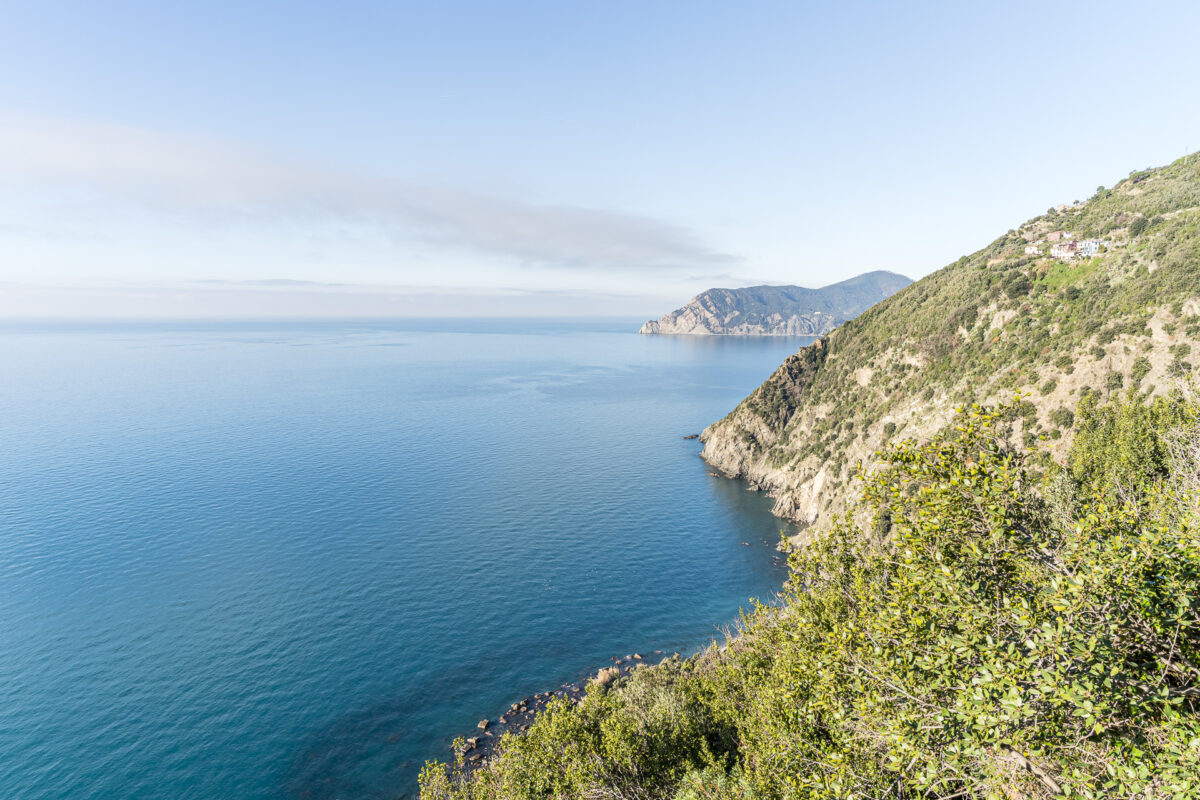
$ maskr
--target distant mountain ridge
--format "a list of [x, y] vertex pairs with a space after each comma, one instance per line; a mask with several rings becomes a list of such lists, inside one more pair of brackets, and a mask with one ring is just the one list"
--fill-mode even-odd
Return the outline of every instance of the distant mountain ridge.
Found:
[[763, 285], [738, 289], [714, 288], [699, 294], [682, 307], [642, 326], [639, 332], [643, 334], [720, 335], [823, 335], [913, 282], [908, 277], [885, 271], [874, 271], [818, 289], [790, 285], [780, 286]]

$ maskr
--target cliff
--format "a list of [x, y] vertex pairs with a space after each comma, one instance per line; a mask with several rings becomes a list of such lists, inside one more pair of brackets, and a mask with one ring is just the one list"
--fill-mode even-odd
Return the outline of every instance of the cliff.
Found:
[[806, 524], [853, 501], [852, 477], [859, 465], [872, 466], [879, 448], [892, 439], [927, 439], [949, 420], [956, 406], [1024, 395], [1014, 426], [1019, 445], [1036, 452], [1035, 465], [1061, 458], [1071, 438], [1073, 409], [1088, 390], [1108, 395], [1131, 387], [1155, 396], [1188, 379], [1200, 350], [1200, 155], [1191, 155], [1163, 168], [1136, 173], [1078, 205], [1053, 209], [895, 294], [793, 356], [725, 418], [703, 431], [703, 457], [713, 466], [774, 496], [776, 514]]
[[819, 289], [812, 289], [796, 286], [758, 286], [739, 289], [714, 288], [702, 293], [681, 308], [643, 325], [639, 332], [643, 334], [738, 335], [823, 335], [912, 282], [905, 276], [877, 270]]

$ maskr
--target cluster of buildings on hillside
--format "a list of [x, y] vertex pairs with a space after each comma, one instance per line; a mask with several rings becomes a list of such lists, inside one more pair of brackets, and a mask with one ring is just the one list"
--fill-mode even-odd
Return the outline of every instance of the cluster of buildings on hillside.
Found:
[[[1066, 231], [1058, 230], [1047, 234], [1045, 238], [1051, 245], [1049, 252], [1050, 257], [1064, 261], [1071, 261], [1084, 258], [1089, 258], [1098, 254], [1103, 243], [1100, 239], [1076, 239], [1072, 233]], [[1024, 251], [1026, 255], [1035, 256], [1043, 255], [1041, 244], [1031, 244], [1026, 246]]]

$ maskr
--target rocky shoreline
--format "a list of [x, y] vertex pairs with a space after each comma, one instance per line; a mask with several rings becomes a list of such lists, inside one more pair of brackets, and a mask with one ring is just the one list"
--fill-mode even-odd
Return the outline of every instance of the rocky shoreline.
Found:
[[[654, 650], [651, 655], [655, 658], [653, 662], [640, 653], [635, 653], [611, 657], [612, 664], [579, 680], [562, 684], [559, 688], [535, 694], [513, 703], [496, 717], [481, 719], [472, 735], [456, 738], [450, 746], [455, 761], [460, 761], [459, 778], [466, 779], [479, 769], [489, 764], [498, 756], [500, 746], [506, 734], [521, 735], [532, 725], [538, 715], [556, 698], [564, 698], [574, 704], [581, 702], [590, 686], [604, 686], [630, 674], [633, 670], [664, 660], [664, 650]], [[785, 563], [786, 555], [773, 557], [772, 562], [777, 565]], [[719, 472], [708, 472], [715, 477], [729, 478], [733, 476]], [[686, 441], [700, 438], [700, 433], [682, 436]], [[750, 489], [760, 492], [763, 487], [751, 484]], [[676, 653], [665, 658], [679, 658], [680, 654]], [[787, 553], [781, 544], [775, 548]], [[750, 542], [740, 542], [744, 546], [750, 546]]]
[[[514, 703], [495, 718], [489, 718], [479, 721], [476, 734], [462, 740], [454, 755], [462, 755], [461, 776], [466, 777], [479, 768], [488, 764], [496, 755], [505, 734], [519, 735], [528, 729], [538, 714], [555, 698], [565, 698], [572, 703], [580, 703], [590, 685], [606, 685], [648, 663], [647, 657], [638, 652], [621, 656], [612, 657], [612, 666], [602, 668], [589, 677], [573, 682], [564, 683], [557, 689], [536, 694]], [[663, 656], [663, 650], [654, 650], [652, 656]]]

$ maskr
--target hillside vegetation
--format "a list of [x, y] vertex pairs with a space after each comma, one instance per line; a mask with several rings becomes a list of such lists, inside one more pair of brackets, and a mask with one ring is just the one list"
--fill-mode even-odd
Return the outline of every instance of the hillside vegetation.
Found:
[[1200, 406], [1178, 394], [1154, 399], [1133, 393], [1113, 403], [1088, 402], [1079, 412], [1069, 467], [1054, 467], [1038, 480], [1012, 441], [1011, 409], [966, 409], [930, 443], [903, 442], [888, 448], [861, 492], [868, 526], [837, 516], [809, 547], [793, 554], [783, 606], [761, 607], [746, 618], [742, 635], [689, 660], [671, 659], [610, 684], [595, 684], [579, 704], [556, 699], [524, 736], [505, 735], [496, 757], [465, 779], [457, 766], [428, 765], [422, 775], [422, 800], [479, 800], [505, 798], [829, 798], [1200, 797]]
[[[1189, 371], [1200, 354], [1200, 155], [1194, 154], [1161, 169], [1138, 172], [1081, 204], [1051, 211], [1001, 236], [991, 244], [896, 293], [790, 359], [734, 411], [703, 434], [706, 460], [732, 476], [743, 478], [777, 497], [776, 514], [806, 523], [852, 500], [845, 490], [856, 467], [887, 442], [907, 437], [928, 438], [947, 422], [956, 404], [999, 398], [1018, 391], [1028, 395], [1018, 410], [1019, 443], [1028, 446], [1041, 434], [1052, 440], [1035, 465], [1043, 468], [1069, 447], [1073, 409], [1086, 388], [1108, 394], [1130, 386], [1158, 396]], [[1097, 256], [1064, 261], [1049, 255], [1055, 231], [1102, 242]]]

